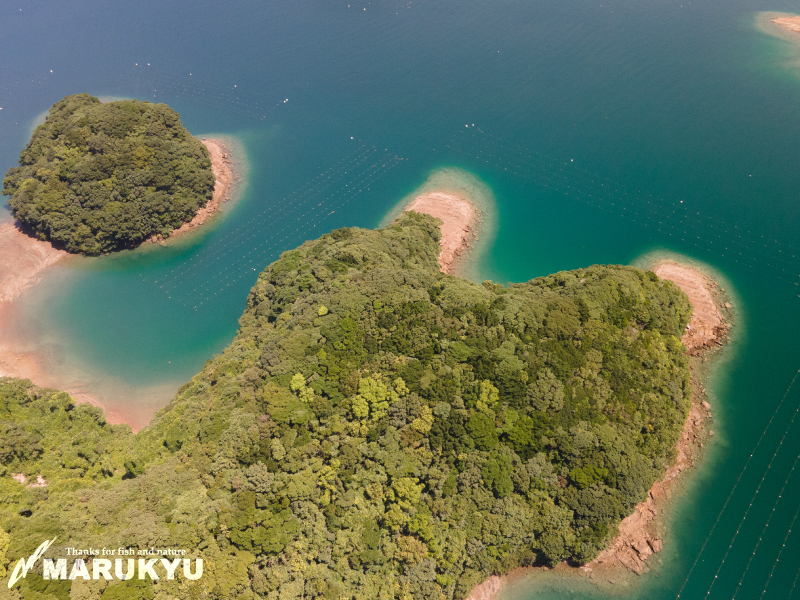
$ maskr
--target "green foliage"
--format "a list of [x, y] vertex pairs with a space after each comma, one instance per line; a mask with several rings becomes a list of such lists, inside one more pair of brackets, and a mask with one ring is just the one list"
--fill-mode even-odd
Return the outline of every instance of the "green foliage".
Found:
[[582, 490], [587, 488], [595, 484], [603, 481], [608, 477], [609, 473], [608, 468], [601, 468], [591, 465], [587, 465], [582, 468], [578, 466], [569, 472], [570, 481]]
[[[194, 549], [208, 566], [199, 582], [159, 581], [159, 597], [461, 598], [491, 573], [503, 573], [523, 563], [589, 562], [608, 540], [608, 532], [642, 500], [671, 457], [688, 409], [689, 383], [686, 360], [678, 340], [690, 312], [683, 293], [633, 268], [594, 266], [510, 286], [478, 285], [437, 272], [438, 230], [431, 218], [411, 213], [382, 231], [341, 229], [286, 253], [262, 273], [250, 293], [238, 336], [222, 354], [212, 359], [138, 435], [108, 426], [94, 409], [76, 407], [68, 396], [7, 379], [0, 384], [0, 422], [13, 442], [0, 445], [0, 530], [12, 531], [8, 560], [27, 554], [44, 534], [77, 546], [160, 545]], [[51, 480], [45, 495], [10, 478], [18, 472]], [[103, 594], [118, 593], [114, 583]]]
[[137, 577], [132, 579], [115, 583], [106, 587], [100, 597], [101, 600], [152, 600], [155, 596], [152, 583], [147, 579], [141, 580]]
[[34, 573], [29, 573], [17, 586], [23, 600], [31, 599], [38, 600], [70, 600], [70, 581], [52, 580], [46, 580], [41, 575]]
[[467, 429], [478, 450], [491, 451], [498, 442], [498, 438], [494, 423], [487, 415], [477, 412], [471, 415], [467, 425]]
[[502, 498], [509, 495], [513, 490], [513, 485], [511, 477], [512, 471], [512, 464], [510, 458], [493, 452], [484, 464], [481, 473], [485, 484], [487, 488], [493, 491], [498, 498]]
[[7, 568], [8, 562], [6, 557], [10, 544], [10, 537], [6, 531], [0, 529], [0, 580], [4, 579], [7, 573]]
[[48, 240], [70, 252], [94, 255], [139, 244], [154, 233], [165, 236], [191, 218], [212, 197], [214, 178], [207, 149], [183, 127], [177, 113], [165, 105], [131, 100], [103, 103], [85, 93], [64, 97], [52, 107], [44, 123], [37, 128], [19, 160], [20, 166], [9, 169], [3, 181], [3, 194], [11, 195], [11, 213], [41, 238]]

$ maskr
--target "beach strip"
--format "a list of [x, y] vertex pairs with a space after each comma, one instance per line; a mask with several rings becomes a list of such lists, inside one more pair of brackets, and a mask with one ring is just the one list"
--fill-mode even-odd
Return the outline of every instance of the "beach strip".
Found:
[[469, 199], [451, 192], [439, 191], [431, 191], [417, 197], [406, 207], [404, 211], [413, 211], [429, 215], [442, 221], [440, 228], [442, 235], [440, 242], [441, 249], [438, 260], [441, 271], [447, 274], [454, 274], [457, 261], [470, 247], [476, 236], [474, 228], [477, 210]]
[[776, 24], [792, 32], [800, 34], [800, 16], [783, 16], [772, 19], [771, 18], [771, 22]]
[[[104, 409], [109, 423], [115, 424], [126, 423], [136, 431], [145, 425], [140, 416], [117, 410], [110, 411], [92, 390], [83, 385], [76, 386], [59, 380], [46, 370], [46, 361], [38, 351], [22, 352], [10, 337], [8, 330], [15, 308], [14, 304], [24, 292], [39, 282], [47, 269], [56, 264], [68, 260], [80, 260], [84, 258], [56, 248], [49, 242], [40, 240], [26, 232], [19, 222], [11, 220], [0, 224], [0, 377], [13, 377], [31, 380], [37, 386], [62, 389], [67, 392], [79, 403], [89, 403]], [[232, 185], [236, 178], [230, 151], [220, 139], [204, 138], [203, 142], [209, 150], [213, 171], [216, 179], [212, 198], [205, 207], [201, 208], [192, 220], [172, 232], [173, 236], [193, 231], [206, 222], [220, 210], [222, 203], [230, 197]]]
[[[172, 231], [169, 237], [174, 238], [196, 230], [200, 226], [204, 224], [221, 211], [222, 204], [230, 199], [235, 173], [230, 151], [221, 140], [214, 138], [202, 138], [201, 140], [208, 150], [210, 155], [212, 171], [215, 177], [215, 183], [212, 197], [205, 206], [200, 208], [191, 221], [185, 223], [180, 227]], [[161, 236], [153, 236], [149, 241], [156, 242], [161, 240]]]

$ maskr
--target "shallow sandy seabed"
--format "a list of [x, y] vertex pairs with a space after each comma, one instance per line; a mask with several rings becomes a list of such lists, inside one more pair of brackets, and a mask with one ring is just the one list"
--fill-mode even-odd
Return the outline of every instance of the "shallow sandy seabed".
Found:
[[482, 255], [492, 243], [496, 229], [496, 203], [490, 188], [469, 172], [451, 167], [443, 167], [431, 172], [425, 183], [412, 193], [403, 198], [382, 220], [378, 227], [384, 227], [397, 218], [403, 211], [414, 210], [442, 219], [442, 238], [440, 242], [442, 249], [439, 260], [441, 270], [449, 274], [458, 275], [474, 281], [478, 279], [479, 261]]
[[[138, 389], [128, 389], [125, 396], [135, 398], [129, 409], [122, 408], [115, 403], [113, 408], [103, 398], [113, 394], [102, 394], [95, 384], [84, 381], [65, 380], [63, 374], [57, 374], [52, 365], [61, 361], [53, 357], [54, 351], [50, 347], [29, 348], [29, 340], [16, 339], [9, 330], [14, 321], [16, 302], [24, 292], [39, 282], [51, 266], [69, 261], [80, 261], [83, 257], [55, 248], [49, 242], [41, 241], [23, 231], [18, 222], [8, 221], [0, 224], [0, 377], [17, 377], [27, 379], [40, 386], [63, 389], [80, 403], [86, 402], [105, 409], [107, 421], [114, 424], [126, 423], [136, 431], [146, 426], [161, 404], [153, 400], [175, 393], [176, 385], [164, 384]], [[220, 139], [204, 137], [203, 142], [209, 150], [216, 181], [212, 199], [192, 220], [173, 232], [176, 237], [195, 230], [221, 210], [222, 202], [230, 198], [232, 187], [238, 176], [234, 169], [230, 151]], [[116, 382], [113, 387], [126, 387]]]
[[450, 193], [437, 191], [426, 193], [416, 198], [406, 207], [406, 211], [415, 211], [435, 217], [442, 221], [440, 228], [442, 235], [440, 242], [441, 249], [438, 261], [442, 272], [449, 274], [453, 273], [455, 260], [467, 250], [475, 234], [473, 229], [476, 211], [469, 199]]
[[788, 60], [784, 66], [795, 72], [800, 66], [800, 16], [792, 13], [769, 12], [757, 12], [754, 21], [754, 25], [757, 30], [767, 35], [778, 38], [794, 46], [795, 51], [788, 56]]

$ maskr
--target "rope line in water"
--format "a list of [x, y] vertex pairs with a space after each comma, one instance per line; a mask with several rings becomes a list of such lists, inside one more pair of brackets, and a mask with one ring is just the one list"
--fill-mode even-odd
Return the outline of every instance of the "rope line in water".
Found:
[[[232, 285], [251, 272], [250, 268], [225, 285], [220, 287], [216, 292], [211, 293], [211, 288], [218, 279], [241, 263], [249, 256], [261, 248], [263, 249], [258, 256], [262, 256], [272, 249], [285, 246], [284, 242], [290, 238], [291, 234], [309, 230], [305, 227], [300, 226], [290, 229], [299, 219], [307, 217], [320, 210], [324, 203], [320, 203], [298, 217], [293, 221], [272, 234], [270, 238], [251, 248], [249, 252], [232, 262], [226, 264], [225, 269], [208, 279], [192, 291], [210, 295], [201, 296], [204, 302], [224, 289]], [[374, 174], [375, 176], [370, 180], [365, 179], [359, 182], [355, 182], [356, 187], [360, 182], [362, 189], [353, 189], [353, 193], [336, 198], [337, 202], [326, 207], [335, 209], [319, 217], [319, 223], [312, 224], [310, 220], [306, 223], [314, 229], [338, 209], [363, 192], [363, 188], [369, 189], [368, 187], [377, 177], [381, 176], [395, 164], [381, 165], [386, 168]], [[185, 302], [194, 295], [190, 292], [179, 300]], [[281, 232], [287, 232], [283, 237], [279, 238], [274, 237]], [[227, 252], [218, 257], [221, 262]], [[228, 279], [231, 275], [225, 275], [224, 279]], [[268, 241], [273, 242], [266, 246]]]
[[[299, 234], [316, 229], [339, 209], [370, 189], [375, 182], [399, 164], [404, 159], [390, 153], [362, 145], [359, 149], [287, 196], [278, 205], [278, 210], [273, 206], [250, 218], [246, 224], [231, 232], [214, 244], [208, 245], [195, 255], [191, 261], [175, 267], [168, 273], [155, 281], [168, 297], [195, 310], [228, 288], [263, 268], [263, 263], [270, 252], [283, 247], [290, 241], [295, 241]], [[208, 275], [205, 279], [189, 288], [190, 278], [200, 273]], [[260, 243], [253, 243], [253, 238], [261, 238]], [[242, 255], [239, 249], [247, 250]]]
[[800, 286], [800, 265], [797, 260], [798, 252], [789, 245], [744, 231], [737, 226], [730, 227], [718, 219], [716, 225], [711, 217], [704, 217], [683, 203], [658, 200], [651, 195], [646, 198], [631, 197], [616, 184], [566, 163], [531, 151], [516, 144], [512, 152], [504, 148], [508, 143], [475, 127], [460, 131], [446, 147], [499, 168], [509, 173], [616, 215], [629, 218], [633, 221], [701, 249], [728, 257], [751, 268], [756, 267], [777, 278]]
[[[302, 219], [308, 217], [321, 208], [327, 200], [333, 199], [333, 201], [339, 200], [339, 202], [331, 206], [337, 208], [350, 200], [362, 190], [358, 190], [350, 195], [341, 194], [338, 198], [330, 196], [317, 205], [305, 212], [276, 232], [272, 234], [273, 236], [279, 233], [289, 230], [283, 238], [276, 239], [272, 238], [273, 244], [264, 249], [267, 250], [277, 245], [281, 242], [287, 239], [290, 233], [300, 231], [303, 227], [296, 227], [292, 232], [290, 229], [293, 224]], [[267, 240], [251, 249], [247, 254], [238, 258], [233, 262], [226, 263], [226, 269], [208, 279], [205, 283], [200, 286], [202, 288], [210, 286], [219, 277], [225, 272], [231, 269], [238, 264], [257, 249], [265, 245]], [[354, 188], [360, 184], [365, 187], [373, 182], [366, 177], [359, 181], [352, 181]], [[224, 252], [219, 256], [218, 260], [222, 261], [228, 252]]]
[[800, 369], [798, 369], [768, 422], [747, 460], [728, 496], [713, 525], [702, 545], [700, 550], [693, 563], [676, 597], [680, 598], [694, 571], [709, 541], [713, 535], [720, 520], [732, 498], [751, 462], [753, 457], [756, 453], [779, 411], [789, 394], [797, 379], [800, 374]]
[[[220, 250], [231, 245], [245, 234], [254, 231], [263, 224], [263, 218], [269, 213], [269, 217], [274, 217], [300, 205], [307, 199], [340, 181], [346, 173], [345, 169], [357, 168], [365, 162], [375, 151], [374, 147], [365, 150], [363, 144], [360, 148], [325, 171], [294, 192], [250, 218], [247, 223], [230, 232], [221, 240], [214, 244], [206, 246], [191, 259], [189, 264], [184, 263], [173, 268], [165, 275], [160, 277], [154, 283], [162, 282], [160, 287], [171, 286], [182, 277], [203, 266], [205, 261], [216, 259]], [[331, 181], [338, 174], [338, 178]]]
[[[553, 158], [517, 144], [486, 133], [477, 126], [471, 129], [459, 129], [459, 133], [451, 140], [454, 142], [468, 135], [477, 142], [472, 150], [483, 155], [492, 156], [486, 149], [489, 144], [493, 144], [503, 153], [494, 159], [500, 162], [507, 159], [513, 167], [513, 160], [518, 160], [517, 167], [530, 174], [535, 174], [530, 165], [535, 161], [541, 163], [542, 161], [549, 162], [554, 175], [556, 169], [560, 174], [565, 172], [564, 166], [572, 175], [574, 181], [576, 179], [575, 174], [589, 178], [591, 183], [596, 185], [601, 179], [604, 183], [599, 184], [607, 190], [612, 188], [626, 197], [629, 193], [619, 190], [622, 186], [600, 176], [578, 168], [570, 162]], [[733, 229], [737, 229], [737, 236], [742, 238], [742, 231], [749, 235], [754, 243], [760, 244], [765, 241], [785, 246], [787, 252], [797, 254], [800, 250], [790, 244], [776, 240], [771, 240], [762, 235], [754, 234], [748, 230], [743, 230], [734, 224]], [[719, 218], [705, 215], [704, 219], [717, 222], [719, 226], [732, 227]], [[688, 210], [688, 206], [672, 202], [672, 206]], [[651, 195], [647, 196], [663, 204], [667, 204], [668, 200], [655, 198]], [[477, 141], [478, 136], [473, 133], [476, 129], [483, 137]], [[522, 159], [509, 158], [511, 154], [519, 155]], [[566, 181], [570, 181], [564, 173], [560, 176]], [[503, 149], [513, 146], [513, 151]], [[633, 200], [641, 201], [637, 195]], [[634, 193], [644, 195], [640, 190]], [[731, 232], [726, 229], [727, 234]]]
[[[773, 564], [761, 594], [760, 599], [763, 599], [770, 584], [773, 576], [778, 564], [779, 563], [787, 542], [791, 534], [798, 517], [800, 514], [800, 505], [799, 503], [785, 536], [781, 547], [775, 562]], [[799, 454], [792, 468], [792, 472], [794, 470], [800, 458]], [[783, 492], [783, 491], [782, 489], [779, 499]], [[791, 597], [791, 593], [787, 597]]]
[[798, 581], [798, 578], [800, 578], [800, 568], [798, 568], [797, 572], [794, 579], [791, 587], [787, 596], [787, 599], [791, 599], [792, 596], [795, 588]]
[[[744, 514], [735, 532], [706, 593], [706, 597], [710, 595], [711, 591], [718, 579], [718, 576], [726, 561], [729, 554], [754, 503], [773, 464], [775, 459], [780, 451], [787, 436], [797, 416], [800, 412], [800, 404], [799, 402], [780, 441], [767, 466]], [[743, 573], [742, 579], [745, 577]], [[741, 579], [739, 583], [741, 586]]]
[[776, 499], [771, 512], [760, 534], [757, 542], [750, 556], [732, 597], [732, 600], [736, 598], [743, 581], [758, 550], [768, 527], [791, 477], [800, 459], [800, 454], [798, 454], [790, 470]]
[[[725, 257], [725, 251], [731, 252], [731, 246], [741, 246], [743, 251], [738, 252], [736, 260], [748, 258], [755, 261], [754, 250], [763, 255], [760, 245], [756, 248], [744, 245], [741, 233], [726, 240], [716, 231], [706, 231], [704, 235], [697, 235], [689, 232], [687, 228], [698, 230], [704, 226], [704, 222], [699, 219], [699, 213], [687, 215], [688, 208], [677, 202], [667, 214], [655, 215], [651, 214], [643, 216], [645, 220], [639, 222], [646, 226], [655, 227], [658, 231], [679, 238], [683, 241], [692, 241], [696, 247], [700, 244], [693, 240], [701, 240], [712, 246], [715, 242], [714, 237], [721, 241], [724, 248], [714, 247]], [[587, 203], [592, 206], [613, 213], [619, 209], [619, 215], [637, 221], [640, 210], [647, 208], [656, 209], [650, 200], [635, 198], [633, 200], [617, 197], [610, 193], [604, 198], [596, 193], [588, 193], [576, 188], [575, 183], [562, 173], [556, 177], [552, 174], [548, 174], [542, 179], [534, 177], [525, 177], [525, 173], [514, 171], [515, 175], [530, 179], [540, 185]], [[772, 267], [772, 262], [784, 263], [779, 276], [786, 275], [787, 268], [792, 272], [797, 271], [792, 260], [797, 256], [785, 257], [782, 250], [778, 250], [779, 256], [769, 255], [767, 265]], [[636, 201], [639, 203], [629, 207], [621, 206], [622, 201]], [[593, 180], [588, 183], [597, 186], [597, 182]], [[679, 223], [673, 224], [669, 223], [677, 219]], [[725, 230], [725, 234], [731, 235], [731, 231]], [[605, 187], [605, 183], [600, 183], [599, 187]], [[635, 208], [632, 215], [629, 208]], [[563, 172], [563, 167], [558, 168]], [[654, 198], [653, 202], [659, 203]]]
[[[285, 197], [280, 201], [265, 209], [260, 213], [250, 218], [249, 222], [225, 236], [223, 243], [228, 242], [257, 227], [260, 223], [259, 219], [269, 212], [273, 216], [281, 213], [300, 201], [306, 196], [312, 193], [320, 185], [322, 189], [332, 183], [328, 181], [334, 174], [359, 162], [373, 150], [363, 151], [364, 145], [360, 149], [311, 180], [304, 186], [295, 191], [295, 193]], [[202, 249], [198, 256], [207, 252], [211, 253], [211, 248], [206, 247]], [[176, 267], [170, 273], [179, 271], [180, 267]], [[219, 243], [214, 246], [215, 251], [220, 247]], [[236, 236], [230, 235], [234, 233], [238, 234]]]
[[[284, 198], [285, 202], [276, 209], [271, 207], [254, 216], [249, 218], [248, 223], [229, 233], [218, 242], [207, 246], [188, 263], [175, 267], [167, 274], [166, 279], [162, 276], [155, 283], [161, 282], [161, 286], [169, 294], [182, 284], [189, 274], [202, 268], [206, 269], [216, 262], [220, 261], [234, 245], [239, 245], [263, 232], [264, 225], [275, 221], [275, 218], [289, 210], [301, 208], [315, 199], [319, 200], [319, 195], [332, 185], [327, 183], [315, 186], [308, 190], [298, 199], [294, 194]], [[357, 179], [351, 179], [338, 191], [340, 195], [350, 184], [354, 186], [364, 182]], [[341, 168], [353, 169], [352, 163], [345, 163]], [[340, 177], [337, 181], [341, 186], [344, 179]], [[392, 159], [396, 160], [396, 157], [384, 157], [388, 160]], [[363, 164], [366, 160], [361, 160], [359, 164]], [[317, 205], [325, 204], [324, 200]]]
[[139, 63], [126, 72], [120, 73], [119, 78], [124, 81], [126, 88], [135, 88], [138, 93], [146, 92], [147, 98], [154, 98], [158, 101], [179, 96], [195, 98], [202, 101], [202, 107], [207, 108], [211, 106], [222, 107], [228, 112], [232, 111], [259, 120], [263, 120], [279, 107], [288, 105], [288, 99], [275, 93], [270, 96], [253, 91], [249, 88], [239, 87], [234, 83], [223, 86], [195, 74], [166, 73], [145, 63]]

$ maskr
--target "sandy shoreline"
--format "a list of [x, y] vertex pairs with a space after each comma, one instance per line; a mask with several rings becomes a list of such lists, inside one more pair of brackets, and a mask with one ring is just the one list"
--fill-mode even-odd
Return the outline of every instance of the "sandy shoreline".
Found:
[[[45, 387], [62, 389], [67, 392], [79, 403], [89, 403], [104, 409], [108, 422], [114, 424], [126, 423], [136, 431], [146, 425], [135, 410], [127, 411], [107, 407], [89, 385], [79, 382], [66, 385], [53, 374], [48, 372], [47, 361], [41, 350], [21, 351], [18, 344], [13, 343], [8, 330], [13, 318], [15, 303], [24, 292], [39, 282], [50, 267], [68, 260], [81, 260], [81, 257], [56, 248], [49, 242], [39, 240], [25, 233], [18, 222], [8, 221], [0, 225], [0, 377], [14, 377], [31, 380], [34, 384]], [[229, 149], [219, 139], [203, 138], [203, 142], [209, 150], [216, 181], [212, 199], [197, 214], [192, 220], [173, 232], [171, 237], [194, 231], [220, 211], [222, 203], [230, 198], [231, 189], [236, 177]]]
[[[230, 201], [233, 183], [236, 177], [230, 149], [220, 140], [215, 138], [202, 138], [201, 141], [206, 147], [210, 153], [212, 171], [215, 176], [215, 182], [212, 199], [208, 201], [205, 206], [200, 208], [192, 220], [173, 230], [168, 237], [170, 239], [178, 237], [194, 231], [200, 226], [206, 223], [221, 211], [223, 202]], [[161, 236], [153, 236], [148, 240], [152, 243], [161, 242], [165, 239]]]
[[45, 366], [45, 361], [41, 353], [37, 350], [25, 352], [8, 343], [8, 337], [5, 330], [10, 322], [10, 315], [13, 311], [13, 302], [3, 301], [0, 305], [0, 378], [6, 377], [27, 379], [39, 387], [59, 389], [65, 391], [73, 397], [78, 404], [87, 403], [103, 409], [105, 413], [107, 422], [114, 424], [129, 424], [135, 431], [144, 426], [135, 419], [119, 411], [107, 409], [98, 397], [85, 387], [80, 384], [74, 385], [64, 385], [50, 374]]
[[453, 167], [440, 167], [430, 172], [425, 182], [411, 193], [400, 199], [378, 224], [379, 228], [386, 227], [410, 209], [442, 219], [443, 238], [440, 242], [441, 250], [439, 259], [440, 269], [448, 274], [457, 275], [478, 282], [480, 275], [479, 260], [492, 244], [497, 228], [496, 202], [492, 190], [472, 173]]
[[467, 198], [452, 192], [442, 191], [432, 191], [418, 196], [406, 207], [404, 211], [414, 211], [438, 218], [443, 222], [440, 228], [442, 235], [440, 242], [441, 249], [438, 260], [441, 271], [447, 274], [455, 274], [457, 260], [463, 256], [471, 247], [477, 235], [475, 229], [476, 220], [478, 212], [472, 202]]
[[[789, 13], [765, 11], [756, 13], [754, 21], [754, 25], [756, 29], [765, 34], [782, 40], [790, 44], [800, 51], [800, 15]], [[787, 60], [783, 65], [793, 71], [800, 67], [800, 56], [796, 51], [786, 56]]]
[[55, 248], [49, 242], [41, 241], [25, 233], [17, 222], [9, 221], [0, 225], [0, 377], [16, 377], [30, 379], [38, 384], [46, 385], [44, 374], [40, 366], [40, 361], [35, 353], [22, 353], [14, 349], [9, 343], [7, 328], [11, 324], [13, 304], [25, 291], [39, 282], [47, 269], [59, 262], [72, 257], [65, 251]]
[[800, 34], [800, 16], [784, 16], [771, 19], [771, 22], [776, 24], [792, 32]]
[[[707, 360], [709, 352], [717, 349], [730, 340], [729, 333], [730, 325], [722, 315], [731, 309], [731, 304], [718, 299], [725, 293], [713, 279], [697, 268], [671, 260], [659, 260], [649, 269], [661, 278], [675, 283], [688, 297], [693, 307], [693, 315], [681, 340], [691, 361], [690, 368], [692, 392], [691, 407], [676, 447], [676, 458], [666, 471], [663, 478], [653, 484], [645, 501], [637, 505], [632, 514], [622, 520], [619, 526], [620, 533], [594, 561], [577, 568], [562, 564], [556, 567], [556, 572], [576, 572], [595, 580], [604, 580], [612, 584], [630, 573], [642, 574], [647, 568], [646, 560], [663, 549], [663, 542], [659, 528], [658, 516], [665, 512], [670, 498], [676, 487], [679, 474], [693, 466], [700, 456], [705, 441], [715, 433], [707, 428], [711, 418], [711, 408], [698, 373], [700, 365]], [[473, 590], [467, 600], [494, 600], [509, 582], [541, 569], [535, 568], [520, 568], [502, 577], [492, 576]]]
[[12, 302], [26, 290], [40, 281], [43, 271], [52, 265], [69, 256], [66, 251], [57, 249], [48, 242], [41, 241], [25, 233], [21, 225], [13, 220], [0, 224], [0, 302]]

